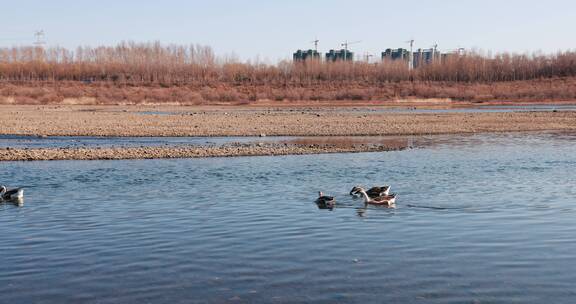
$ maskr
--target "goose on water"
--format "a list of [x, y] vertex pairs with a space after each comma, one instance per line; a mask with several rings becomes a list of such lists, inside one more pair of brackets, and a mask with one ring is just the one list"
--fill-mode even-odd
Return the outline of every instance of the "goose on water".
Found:
[[0, 185], [0, 199], [6, 201], [12, 201], [19, 200], [23, 199], [24, 192], [24, 188], [17, 188], [9, 190], [5, 187], [7, 186], [2, 185], [1, 187]]
[[336, 202], [335, 198], [331, 196], [326, 196], [321, 192], [319, 192], [319, 196], [315, 201], [318, 206], [325, 209], [328, 208], [333, 208]]
[[[380, 187], [373, 187], [371, 188], [367, 191], [366, 192], [370, 198], [375, 198], [377, 197], [389, 195], [390, 189], [391, 188], [388, 184], [384, 186]], [[364, 188], [360, 186], [354, 186], [350, 192], [350, 195], [355, 195], [360, 193], [359, 190]]]
[[387, 206], [391, 207], [395, 205], [397, 195], [396, 194], [386, 195], [378, 196], [380, 197], [371, 198], [363, 188], [359, 188], [357, 192], [363, 195], [365, 204], [379, 205], [383, 206]]

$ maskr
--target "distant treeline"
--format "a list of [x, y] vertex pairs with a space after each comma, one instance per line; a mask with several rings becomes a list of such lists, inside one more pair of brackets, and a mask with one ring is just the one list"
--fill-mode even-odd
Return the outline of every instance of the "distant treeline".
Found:
[[410, 81], [436, 82], [490, 83], [576, 76], [576, 51], [561, 52], [551, 55], [500, 54], [493, 56], [486, 56], [476, 53], [454, 56], [410, 71], [405, 61], [386, 61], [377, 63], [355, 62], [330, 62], [314, 61], [300, 62], [284, 61], [276, 64], [242, 63], [236, 60], [216, 57], [210, 47], [198, 46], [163, 45], [159, 43], [143, 43], [125, 42], [113, 47], [80, 47], [73, 51], [63, 48], [17, 47], [0, 49], [0, 81], [15, 83], [22, 82], [103, 82], [124, 85], [153, 85], [168, 86], [191, 85], [243, 85], [302, 86], [351, 83], [370, 85]]

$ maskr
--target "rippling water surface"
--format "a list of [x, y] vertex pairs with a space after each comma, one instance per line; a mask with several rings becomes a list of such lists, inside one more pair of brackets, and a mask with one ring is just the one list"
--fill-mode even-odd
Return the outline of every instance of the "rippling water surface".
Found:
[[91, 148], [100, 147], [104, 148], [109, 147], [174, 146], [191, 145], [214, 146], [235, 143], [244, 143], [265, 142], [285, 140], [291, 139], [293, 137], [104, 137], [82, 136], [55, 136], [43, 137], [23, 135], [0, 135], [0, 148]]
[[[540, 111], [544, 112], [553, 111], [576, 111], [576, 105], [572, 104], [543, 104], [521, 105], [512, 105], [481, 105], [469, 107], [456, 106], [447, 108], [443, 107], [442, 108], [408, 107], [403, 106], [393, 107], [357, 107], [334, 109], [322, 109], [322, 111], [333, 112], [347, 112], [345, 113], [356, 112], [364, 113], [377, 112], [406, 113], [496, 113], [519, 112], [531, 112]], [[141, 112], [135, 112], [141, 115], [182, 115], [182, 112], [156, 111], [145, 111]], [[238, 110], [245, 112], [252, 112], [255, 110]]]
[[[288, 302], [421, 303], [573, 303], [576, 298], [576, 160], [575, 135], [551, 133], [454, 136], [430, 141], [421, 148], [398, 152], [302, 156], [161, 160], [25, 162], [0, 163], [3, 183], [27, 187], [24, 207], [0, 204], [0, 295], [3, 303], [284, 303]], [[357, 183], [367, 185], [390, 183], [399, 196], [397, 209], [367, 207], [346, 194]], [[333, 211], [319, 210], [313, 202], [318, 189], [337, 197], [339, 204]]]

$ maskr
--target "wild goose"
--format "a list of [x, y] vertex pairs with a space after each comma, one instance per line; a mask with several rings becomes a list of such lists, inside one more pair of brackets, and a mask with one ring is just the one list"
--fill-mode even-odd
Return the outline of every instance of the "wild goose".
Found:
[[9, 190], [5, 187], [7, 186], [2, 185], [1, 187], [0, 185], [0, 199], [6, 201], [22, 200], [24, 193], [24, 189], [22, 188], [17, 188]]
[[333, 208], [336, 202], [335, 198], [331, 196], [326, 196], [321, 192], [319, 192], [319, 196], [315, 201], [319, 208], [323, 209], [332, 208]]
[[374, 198], [370, 198], [366, 191], [364, 189], [360, 188], [357, 192], [363, 195], [365, 204], [379, 205], [386, 206], [393, 206], [395, 205], [397, 194], [385, 195]]
[[[367, 191], [366, 192], [370, 198], [375, 198], [377, 197], [389, 195], [390, 189], [391, 188], [388, 184], [384, 186], [380, 187], [373, 187], [371, 188]], [[360, 186], [354, 186], [350, 192], [350, 195], [355, 195], [360, 193], [359, 190], [364, 188]]]

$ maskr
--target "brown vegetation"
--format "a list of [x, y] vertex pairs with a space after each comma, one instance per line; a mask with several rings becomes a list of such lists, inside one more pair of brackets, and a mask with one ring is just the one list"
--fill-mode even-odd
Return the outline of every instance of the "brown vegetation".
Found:
[[288, 101], [297, 100], [389, 100], [411, 98], [442, 98], [480, 102], [489, 100], [514, 101], [571, 100], [576, 99], [576, 52], [566, 52], [553, 55], [515, 55], [503, 54], [490, 57], [472, 53], [461, 56], [452, 56], [445, 60], [410, 71], [403, 62], [356, 63], [310, 61], [301, 63], [281, 62], [276, 65], [241, 63], [216, 57], [208, 46], [164, 46], [158, 43], [123, 43], [115, 47], [79, 48], [74, 52], [61, 48], [16, 47], [0, 49], [0, 95], [4, 103], [37, 104], [60, 102], [73, 102], [107, 104], [128, 103], [158, 103], [175, 102], [189, 104], [224, 102], [250, 102], [260, 100]]

